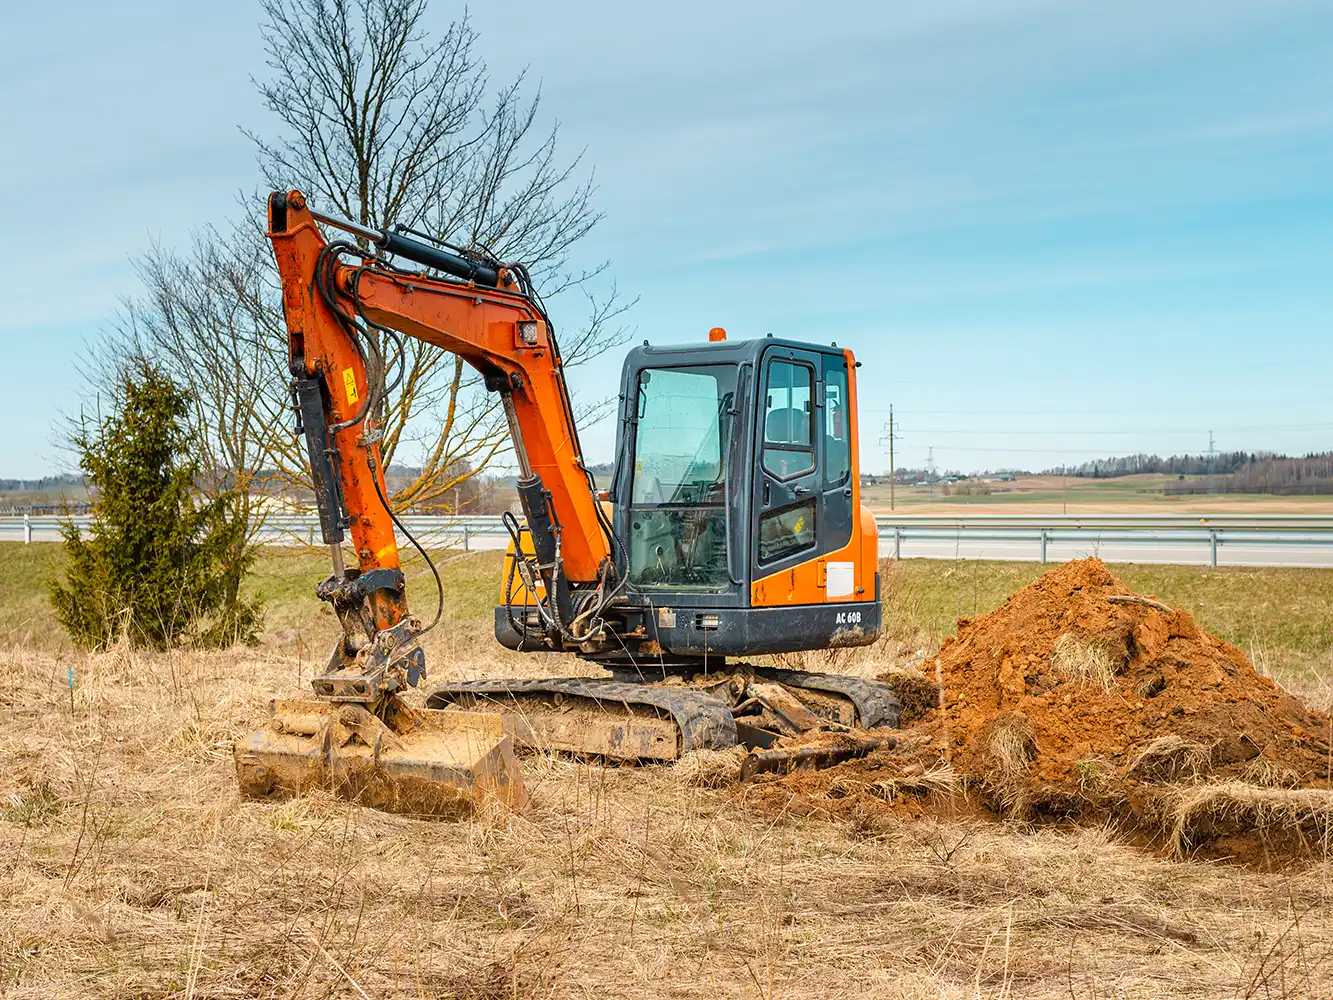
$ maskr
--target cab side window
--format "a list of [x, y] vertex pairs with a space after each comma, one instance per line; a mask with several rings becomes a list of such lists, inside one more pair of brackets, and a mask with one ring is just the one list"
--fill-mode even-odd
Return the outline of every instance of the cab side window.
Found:
[[843, 486], [850, 480], [851, 456], [850, 429], [848, 403], [848, 373], [845, 359], [840, 359], [835, 365], [825, 365], [825, 401], [824, 414], [825, 456], [824, 489], [831, 489]]
[[765, 408], [762, 463], [765, 470], [782, 480], [810, 473], [815, 467], [814, 436], [814, 370], [807, 365], [776, 359], [769, 364], [768, 391]]

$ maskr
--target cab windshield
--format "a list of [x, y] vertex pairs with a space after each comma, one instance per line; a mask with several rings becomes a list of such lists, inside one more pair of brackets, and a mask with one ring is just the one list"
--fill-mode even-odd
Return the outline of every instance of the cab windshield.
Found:
[[641, 370], [637, 387], [637, 420], [631, 496], [630, 579], [635, 586], [712, 589], [727, 588], [730, 580], [726, 552], [726, 482], [734, 423], [737, 368], [733, 365], [704, 365]]

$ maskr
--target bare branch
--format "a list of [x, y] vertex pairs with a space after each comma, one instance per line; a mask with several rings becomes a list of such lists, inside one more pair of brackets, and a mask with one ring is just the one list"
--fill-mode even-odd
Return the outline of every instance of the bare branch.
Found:
[[[487, 248], [502, 259], [523, 261], [548, 297], [576, 287], [586, 292], [589, 318], [562, 346], [565, 366], [575, 366], [625, 341], [627, 303], [613, 287], [605, 299], [585, 290], [605, 266], [571, 267], [573, 249], [602, 219], [593, 206], [594, 182], [580, 155], [561, 156], [558, 124], [542, 123], [540, 91], [526, 97], [523, 74], [495, 90], [476, 49], [477, 36], [466, 15], [433, 36], [426, 29], [427, 0], [261, 0], [267, 72], [254, 85], [277, 127], [243, 130], [254, 144], [262, 175], [271, 188], [301, 187], [316, 205], [370, 225], [406, 223], [450, 242]], [[247, 200], [245, 217], [230, 231], [206, 229], [180, 254], [153, 247], [136, 262], [144, 290], [105, 333], [100, 353], [150, 356], [190, 391], [194, 408], [191, 419], [207, 478], [214, 487], [232, 486], [246, 495], [256, 525], [276, 494], [299, 506], [311, 496], [303, 446], [292, 434], [286, 386], [287, 350], [278, 279], [263, 231], [261, 199]], [[509, 449], [506, 424], [474, 372], [460, 360], [418, 340], [407, 341], [400, 383], [384, 402], [382, 445], [395, 507], [451, 509], [477, 500], [485, 471]], [[600, 403], [578, 407], [592, 413]]]

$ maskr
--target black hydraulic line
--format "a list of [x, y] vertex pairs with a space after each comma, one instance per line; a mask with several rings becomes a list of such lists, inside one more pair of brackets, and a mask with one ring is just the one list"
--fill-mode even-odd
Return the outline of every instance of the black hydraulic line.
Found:
[[[332, 272], [341, 252], [350, 252], [365, 257], [365, 252], [353, 244], [340, 241], [324, 246], [316, 262], [314, 284], [322, 299], [336, 318], [357, 351], [365, 368], [369, 390], [361, 407], [351, 418], [328, 428], [331, 435], [358, 424], [371, 414], [383, 387], [383, 357], [369, 338], [363, 338], [355, 319], [343, 310], [337, 301]], [[376, 357], [370, 358], [367, 353], [367, 345]]]
[[442, 582], [437, 567], [413, 534], [402, 523], [392, 510], [380, 484], [372, 461], [371, 476], [376, 493], [393, 524], [400, 530], [422, 557], [433, 574], [437, 589], [437, 612], [431, 623], [420, 630], [417, 635], [423, 635], [433, 629], [442, 618], [444, 596]]
[[510, 535], [514, 553], [510, 563], [505, 589], [504, 600], [510, 626], [525, 639], [530, 638], [533, 634], [527, 627], [526, 621], [520, 624], [515, 618], [512, 587], [513, 577], [518, 566], [523, 566], [522, 576], [525, 587], [532, 598], [540, 619], [554, 629], [554, 624], [537, 594], [536, 589], [538, 575], [522, 549], [521, 538], [521, 529], [511, 511], [505, 511], [501, 516], [502, 523]]

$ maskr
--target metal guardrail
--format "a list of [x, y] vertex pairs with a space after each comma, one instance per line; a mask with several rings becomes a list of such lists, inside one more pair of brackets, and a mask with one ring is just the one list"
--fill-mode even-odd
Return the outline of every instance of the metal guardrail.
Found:
[[[465, 551], [470, 550], [473, 539], [501, 538], [507, 540], [509, 536], [499, 515], [446, 516], [415, 515], [400, 515], [399, 520], [423, 545], [461, 542]], [[259, 534], [260, 542], [270, 544], [320, 544], [318, 518], [312, 515], [274, 515], [267, 518]]]
[[1146, 545], [1193, 543], [1208, 546], [1211, 566], [1216, 567], [1219, 547], [1226, 545], [1319, 546], [1333, 548], [1333, 517], [1323, 515], [1281, 514], [1056, 515], [971, 514], [963, 515], [877, 515], [881, 544], [892, 538], [894, 558], [900, 558], [903, 541], [1031, 542], [1037, 549], [1040, 562], [1047, 562], [1048, 546], [1053, 543], [1095, 544], [1116, 542]]
[[[499, 516], [445, 516], [405, 515], [399, 519], [422, 544], [462, 543], [464, 550], [470, 550], [473, 539], [508, 538], [508, 533]], [[25, 515], [20, 516], [0, 516], [0, 540], [31, 542], [58, 539], [61, 525], [68, 520], [78, 525], [82, 531], [87, 531], [92, 521], [91, 515], [77, 515], [69, 519], [52, 515]], [[316, 515], [269, 515], [256, 535], [260, 544], [293, 545], [319, 543], [319, 523]]]
[[[975, 542], [990, 541], [1031, 543], [1042, 562], [1047, 561], [1048, 546], [1054, 543], [1099, 544], [1117, 542], [1150, 546], [1190, 544], [1207, 545], [1212, 566], [1217, 566], [1218, 549], [1229, 544], [1333, 548], [1333, 517], [1323, 515], [1247, 514], [1189, 515], [1043, 515], [1039, 514], [881, 515], [876, 517], [882, 550], [891, 543], [894, 558], [900, 558], [904, 542]], [[423, 544], [459, 544], [467, 551], [477, 542], [488, 549], [508, 538], [499, 516], [441, 516], [407, 515], [400, 519]], [[260, 530], [258, 540], [265, 544], [317, 544], [319, 523], [313, 515], [270, 515]], [[0, 517], [0, 540], [26, 541], [57, 539], [62, 517], [33, 515], [20, 517]], [[71, 519], [85, 529], [92, 518], [78, 515]]]

